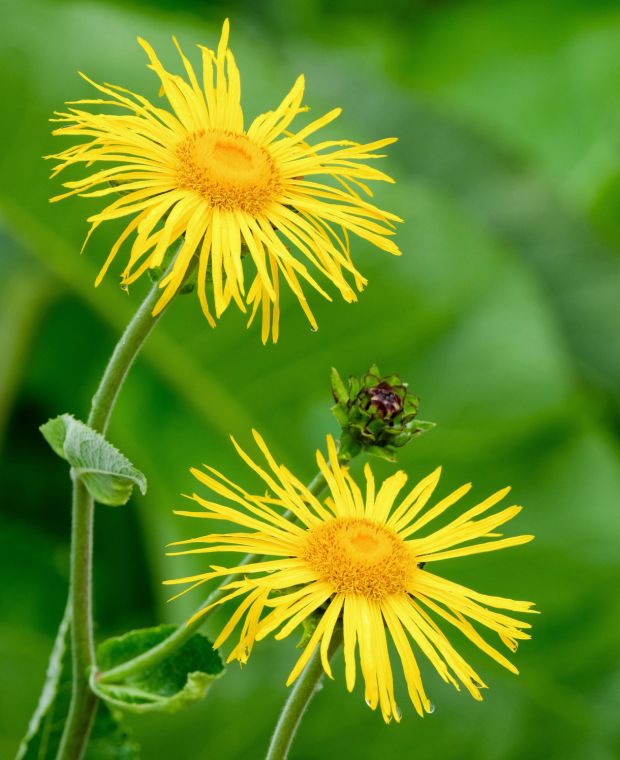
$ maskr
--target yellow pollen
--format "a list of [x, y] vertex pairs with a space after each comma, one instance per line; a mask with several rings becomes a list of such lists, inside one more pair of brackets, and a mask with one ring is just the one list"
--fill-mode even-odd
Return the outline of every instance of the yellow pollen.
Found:
[[192, 190], [206, 200], [210, 207], [232, 211], [240, 210], [255, 216], [266, 209], [269, 203], [276, 199], [281, 190], [281, 179], [275, 163], [267, 151], [243, 135], [219, 130], [202, 130], [187, 136], [176, 148], [176, 172], [179, 189]]
[[359, 594], [368, 598], [378, 600], [386, 596], [406, 592], [416, 568], [415, 556], [395, 532], [383, 525], [364, 518], [336, 518], [317, 527], [308, 534], [302, 555], [312, 569], [320, 575], [323, 580], [333, 585], [335, 593]]

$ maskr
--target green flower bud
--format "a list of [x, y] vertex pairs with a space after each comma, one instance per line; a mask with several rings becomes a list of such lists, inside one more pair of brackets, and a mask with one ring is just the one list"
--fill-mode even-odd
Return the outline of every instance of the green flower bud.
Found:
[[350, 377], [346, 386], [336, 369], [332, 369], [332, 390], [336, 403], [332, 410], [341, 427], [340, 447], [339, 454], [342, 459], [350, 459], [363, 451], [392, 461], [396, 459], [397, 449], [405, 445], [413, 438], [434, 427], [434, 423], [418, 420], [419, 398], [410, 392], [406, 383], [397, 375], [382, 376], [377, 366], [373, 364], [362, 378]]

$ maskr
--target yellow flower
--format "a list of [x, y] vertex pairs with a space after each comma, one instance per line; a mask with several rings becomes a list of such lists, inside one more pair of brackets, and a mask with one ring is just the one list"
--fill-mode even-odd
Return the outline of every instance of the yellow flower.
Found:
[[481, 677], [452, 646], [436, 621], [447, 621], [493, 659], [516, 674], [516, 667], [481, 635], [473, 623], [490, 630], [514, 653], [519, 640], [528, 639], [529, 624], [497, 610], [521, 613], [531, 612], [532, 603], [483, 594], [429, 572], [428, 565], [448, 559], [501, 549], [529, 542], [533, 535], [503, 538], [495, 531], [522, 509], [514, 505], [481, 518], [511, 490], [504, 488], [429, 534], [424, 528], [469, 491], [469, 483], [425, 510], [440, 477], [439, 468], [398, 499], [408, 477], [401, 471], [386, 479], [377, 492], [370, 466], [365, 467], [365, 493], [338, 461], [335, 442], [328, 436], [329, 463], [317, 451], [317, 461], [331, 495], [321, 502], [296, 478], [274, 460], [261, 436], [253, 434], [271, 472], [258, 465], [232, 440], [240, 456], [265, 482], [271, 496], [251, 495], [211, 467], [191, 471], [199, 481], [233, 504], [225, 505], [192, 495], [203, 511], [181, 511], [176, 514], [229, 522], [241, 528], [239, 532], [207, 535], [175, 544], [202, 544], [207, 546], [172, 552], [178, 554], [223, 552], [254, 553], [266, 556], [249, 564], [227, 567], [211, 566], [206, 573], [165, 582], [169, 584], [191, 584], [184, 592], [211, 579], [233, 574], [242, 578], [225, 585], [226, 594], [217, 604], [242, 599], [213, 645], [220, 647], [243, 617], [244, 621], [239, 640], [228, 659], [246, 662], [254, 642], [275, 631], [277, 640], [287, 636], [312, 615], [317, 624], [286, 685], [297, 678], [318, 646], [325, 672], [332, 677], [327, 653], [336, 625], [343, 626], [346, 685], [350, 692], [355, 686], [357, 645], [367, 704], [374, 710], [379, 704], [384, 720], [401, 719], [395, 700], [388, 642], [391, 638], [402, 665], [411, 701], [419, 715], [433, 710], [423, 685], [414, 650], [427, 656], [442, 678], [459, 689], [459, 681], [477, 701], [485, 685]]
[[[131, 217], [112, 248], [97, 279], [97, 286], [125, 240], [134, 235], [122, 281], [125, 288], [150, 268], [159, 267], [168, 248], [181, 237], [185, 240], [173, 267], [161, 283], [163, 291], [153, 313], [160, 312], [178, 290], [195, 255], [198, 259], [198, 293], [204, 314], [212, 327], [233, 300], [244, 313], [250, 305], [249, 325], [261, 307], [263, 343], [271, 332], [274, 343], [278, 336], [280, 275], [296, 296], [313, 329], [318, 328], [302, 289], [303, 280], [331, 301], [305, 264], [309, 264], [334, 284], [347, 302], [358, 298], [346, 278], [347, 273], [361, 292], [366, 281], [351, 262], [349, 232], [392, 254], [401, 253], [391, 239], [398, 217], [373, 205], [361, 196], [372, 196], [365, 180], [394, 181], [368, 163], [382, 157], [376, 151], [395, 141], [392, 137], [365, 144], [344, 140], [326, 140], [310, 146], [305, 140], [340, 115], [338, 107], [294, 132], [292, 119], [308, 109], [302, 105], [305, 79], [301, 75], [277, 108], [256, 117], [246, 130], [240, 102], [240, 77], [233, 55], [228, 48], [229, 24], [225, 21], [217, 52], [202, 46], [202, 76], [200, 80], [175, 40], [188, 79], [166, 71], [148, 42], [139, 39], [171, 108], [171, 112], [120, 86], [98, 84], [81, 75], [107, 98], [74, 101], [67, 104], [117, 107], [119, 114], [92, 113], [72, 106], [55, 120], [66, 124], [53, 134], [87, 139], [50, 158], [58, 160], [53, 176], [71, 165], [104, 166], [80, 180], [63, 183], [69, 190], [52, 201], [76, 194], [85, 197], [115, 197], [104, 210], [90, 217], [91, 227], [85, 240], [104, 221]], [[249, 287], [245, 285], [243, 259], [250, 258], [254, 269]], [[207, 281], [212, 282], [213, 304], [207, 298]]]

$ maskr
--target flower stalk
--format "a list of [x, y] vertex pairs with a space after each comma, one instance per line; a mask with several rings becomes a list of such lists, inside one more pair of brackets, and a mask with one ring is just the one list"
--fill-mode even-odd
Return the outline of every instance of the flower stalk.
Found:
[[[270, 745], [265, 760], [286, 760], [293, 741], [305, 712], [310, 702], [320, 687], [324, 672], [319, 649], [318, 645], [306, 667], [291, 689], [271, 739]], [[342, 642], [343, 634], [342, 628], [338, 626], [334, 631], [328, 651], [329, 659], [333, 656]]]
[[70, 618], [72, 665], [72, 694], [69, 712], [58, 754], [58, 760], [72, 760], [81, 758], [86, 747], [95, 715], [98, 699], [91, 691], [85, 675], [94, 661], [94, 651], [92, 609], [92, 558], [94, 502], [80, 478], [73, 477], [70, 585], [69, 602], [65, 612]]
[[[94, 512], [94, 502], [81, 479], [73, 475], [70, 600], [64, 615], [71, 616], [72, 694], [69, 712], [56, 760], [79, 760], [85, 751], [96, 711], [98, 699], [89, 687], [88, 674], [95, 663], [92, 616], [92, 555]], [[104, 435], [117, 399], [128, 373], [146, 339], [159, 320], [163, 312], [153, 317], [152, 312], [161, 292], [157, 283], [152, 287], [119, 340], [107, 365], [101, 381], [92, 399], [87, 425]]]

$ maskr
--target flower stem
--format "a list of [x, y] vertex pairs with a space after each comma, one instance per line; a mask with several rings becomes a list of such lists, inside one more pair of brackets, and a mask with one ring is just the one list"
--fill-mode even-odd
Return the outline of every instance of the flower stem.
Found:
[[[225, 594], [223, 587], [235, 579], [236, 575], [229, 575], [223, 579], [196, 611], [190, 622], [178, 628], [159, 644], [140, 655], [107, 671], [97, 674], [97, 681], [107, 683], [119, 682], [132, 675], [160, 662], [190, 639], [194, 634], [206, 621], [214, 607], [200, 615], [202, 610], [219, 601]], [[308, 486], [308, 490], [315, 496], [319, 496], [327, 485], [323, 474], [318, 472]], [[260, 555], [247, 553], [238, 565], [249, 564], [259, 559]], [[287, 512], [282, 515], [286, 518], [290, 517], [292, 513]]]
[[94, 660], [94, 650], [92, 624], [91, 564], [93, 532], [93, 501], [82, 481], [74, 476], [72, 499], [71, 564], [71, 580], [69, 600], [65, 614], [71, 620], [72, 694], [69, 712], [57, 758], [64, 760], [76, 760], [82, 757], [94, 719], [98, 699], [92, 692], [84, 675]]
[[[73, 476], [70, 601], [64, 616], [71, 616], [72, 696], [68, 715], [56, 760], [78, 760], [84, 755], [97, 706], [97, 698], [90, 689], [87, 674], [95, 662], [92, 615], [92, 554], [94, 511], [94, 502], [80, 478]], [[132, 365], [144, 342], [163, 312], [153, 318], [152, 311], [161, 294], [158, 284], [154, 284], [119, 340], [108, 363], [101, 381], [93, 397], [87, 425], [104, 435], [121, 388]]]
[[152, 313], [154, 307], [161, 294], [158, 283], [155, 283], [138, 309], [116, 345], [100, 383], [92, 399], [90, 412], [87, 423], [90, 427], [105, 435], [116, 401], [127, 375], [146, 339], [163, 314], [165, 309], [154, 317]]
[[[320, 648], [318, 645], [315, 652], [290, 691], [275, 728], [265, 760], [286, 760], [289, 751], [304, 714], [312, 698], [319, 688], [324, 672], [320, 654]], [[342, 628], [338, 625], [333, 633], [328, 652], [328, 656], [331, 658], [342, 642]]]

